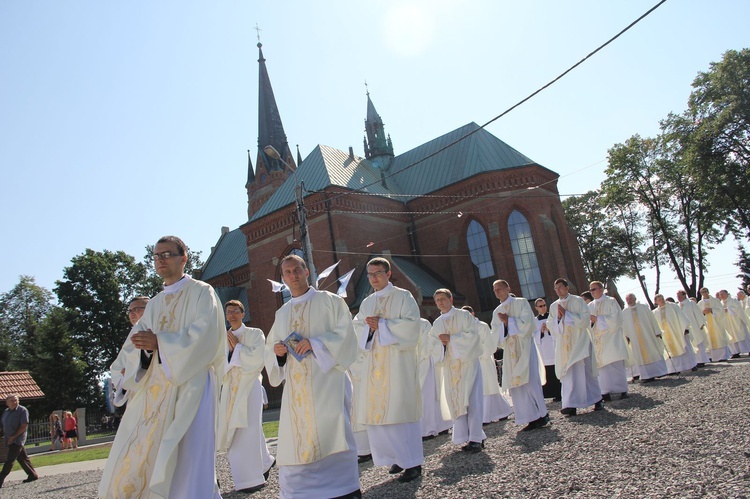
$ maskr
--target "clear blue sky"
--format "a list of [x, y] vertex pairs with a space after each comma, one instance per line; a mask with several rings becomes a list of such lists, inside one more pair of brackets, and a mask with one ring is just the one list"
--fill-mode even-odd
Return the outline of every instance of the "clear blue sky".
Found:
[[[87, 249], [123, 250], [141, 259], [145, 246], [165, 234], [179, 235], [206, 260], [224, 225], [234, 229], [246, 221], [247, 149], [257, 155], [257, 22], [275, 94], [291, 148], [298, 144], [304, 157], [319, 143], [346, 150], [349, 145], [361, 156], [366, 102], [364, 80], [398, 154], [469, 122], [484, 123], [563, 71], [654, 5], [657, 0], [591, 1], [400, 0], [375, 2], [329, 1], [197, 1], [67, 2], [41, 1], [0, 3], [0, 207], [3, 241], [0, 245], [0, 293], [13, 287], [22, 273], [35, 276], [39, 284], [51, 289], [72, 257]], [[693, 78], [726, 51], [750, 46], [750, 2], [739, 0], [670, 0], [599, 54], [539, 96], [488, 127], [489, 131], [537, 162], [561, 174], [560, 194], [579, 194], [597, 187], [603, 178], [607, 149], [635, 134], [655, 135], [660, 118], [685, 109]], [[713, 253], [708, 286], [735, 288], [734, 242]], [[623, 282], [620, 291], [630, 291], [633, 283]]]

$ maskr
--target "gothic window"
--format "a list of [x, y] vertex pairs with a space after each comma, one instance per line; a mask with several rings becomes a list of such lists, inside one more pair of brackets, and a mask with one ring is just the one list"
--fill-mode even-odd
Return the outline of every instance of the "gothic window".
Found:
[[[281, 293], [282, 297], [283, 303], [285, 303], [291, 299], [291, 293], [285, 285]], [[294, 248], [285, 256], [292, 255], [296, 255], [304, 259], [304, 254], [302, 250], [298, 248]], [[279, 282], [283, 282], [283, 278], [279, 274]]]
[[526, 218], [519, 212], [514, 210], [511, 214], [508, 220], [508, 229], [516, 267], [521, 288], [521, 295], [527, 299], [531, 300], [545, 295], [530, 226]]
[[494, 303], [494, 294], [492, 285], [495, 279], [495, 273], [490, 254], [488, 241], [486, 233], [483, 227], [477, 222], [472, 219], [467, 230], [467, 240], [475, 282], [479, 298], [480, 311], [492, 310]]

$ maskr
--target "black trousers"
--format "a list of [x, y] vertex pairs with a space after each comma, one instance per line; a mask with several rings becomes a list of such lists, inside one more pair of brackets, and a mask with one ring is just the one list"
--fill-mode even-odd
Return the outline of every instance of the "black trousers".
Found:
[[0, 484], [2, 484], [11, 471], [15, 460], [17, 460], [22, 469], [26, 472], [29, 477], [38, 477], [38, 476], [23, 446], [16, 444], [10, 444], [8, 447], [8, 451], [7, 458], [0, 474]]

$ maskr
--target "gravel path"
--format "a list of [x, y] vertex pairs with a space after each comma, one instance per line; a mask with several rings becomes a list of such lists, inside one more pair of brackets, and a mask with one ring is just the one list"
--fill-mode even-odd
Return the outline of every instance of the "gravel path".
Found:
[[[448, 435], [425, 442], [425, 461], [423, 477], [411, 483], [400, 484], [387, 474], [387, 467], [374, 468], [371, 463], [359, 466], [362, 488], [366, 498], [572, 497], [681, 497], [688, 498], [711, 497], [733, 498], [750, 497], [750, 403], [750, 359], [742, 358], [728, 363], [710, 364], [696, 372], [668, 377], [654, 383], [630, 385], [630, 398], [607, 403], [605, 412], [586, 411], [571, 419], [559, 415], [560, 403], [548, 403], [552, 423], [546, 429], [521, 434], [511, 420], [484, 427], [488, 437], [485, 452], [468, 456], [451, 445]], [[102, 471], [44, 477], [33, 483], [7, 482], [1, 490], [3, 498], [94, 498]], [[230, 470], [224, 456], [220, 453], [218, 461], [223, 497], [229, 499], [248, 496], [232, 491]], [[278, 497], [278, 476], [275, 468], [266, 487], [252, 498]]]

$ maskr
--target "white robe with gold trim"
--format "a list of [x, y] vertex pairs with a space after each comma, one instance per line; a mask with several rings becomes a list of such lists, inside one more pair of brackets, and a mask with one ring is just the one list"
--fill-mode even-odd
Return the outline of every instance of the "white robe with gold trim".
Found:
[[677, 303], [690, 322], [690, 335], [691, 343], [696, 347], [696, 359], [698, 363], [705, 363], [709, 362], [709, 358], [707, 354], [708, 343], [706, 333], [706, 320], [701, 311], [701, 309], [697, 304], [686, 298], [686, 299]]
[[[714, 297], [709, 296], [709, 299], [701, 299], [698, 303], [704, 313], [706, 321], [706, 333], [710, 358], [714, 362], [727, 359], [730, 355], [729, 346], [731, 342], [731, 337], [727, 331], [726, 316], [721, 301]], [[705, 312], [710, 308], [711, 312]]]
[[661, 332], [659, 325], [650, 309], [644, 304], [638, 303], [632, 307], [628, 307], [622, 312], [623, 322], [623, 332], [630, 342], [634, 363], [635, 374], [640, 376], [643, 380], [666, 375], [668, 371], [665, 360], [665, 345], [659, 336]]
[[662, 332], [662, 338], [669, 356], [667, 363], [670, 372], [679, 372], [689, 370], [695, 367], [697, 363], [695, 355], [695, 351], [685, 332], [689, 327], [689, 321], [678, 305], [669, 302], [665, 302], [664, 306], [655, 308], [652, 312], [656, 318]]

